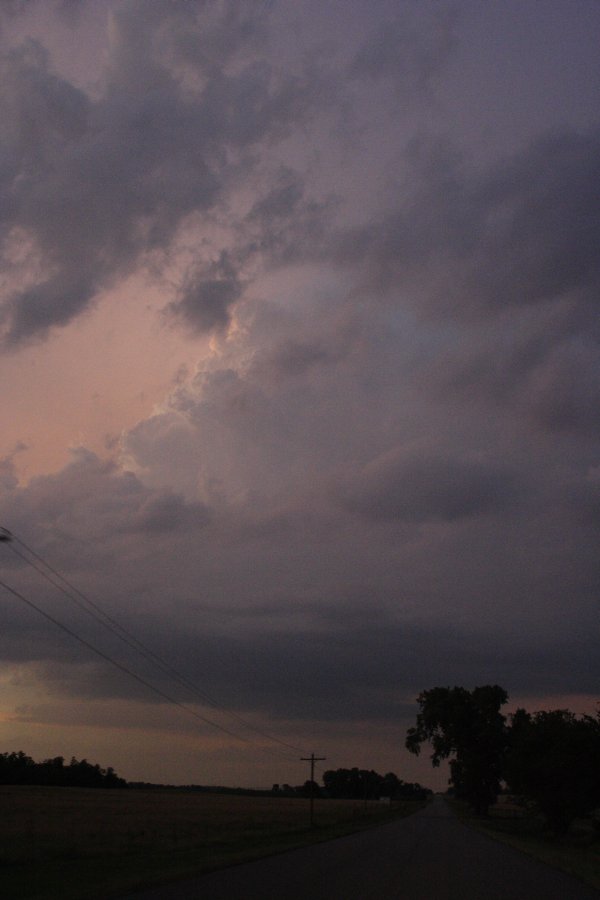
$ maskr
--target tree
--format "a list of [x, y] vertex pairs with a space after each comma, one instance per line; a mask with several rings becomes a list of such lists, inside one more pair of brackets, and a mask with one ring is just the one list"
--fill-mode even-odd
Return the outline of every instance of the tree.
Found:
[[34, 760], [22, 751], [6, 753], [0, 754], [0, 783], [5, 784], [16, 784], [27, 783], [35, 766]]
[[304, 785], [299, 786], [295, 789], [295, 793], [303, 797], [321, 797], [321, 789], [317, 782], [309, 779], [304, 782]]
[[385, 774], [381, 782], [379, 792], [382, 797], [396, 798], [400, 796], [402, 788], [407, 786], [392, 772], [390, 772]]
[[600, 804], [600, 717], [583, 716], [579, 718], [567, 710], [544, 711], [531, 714], [520, 708], [512, 717], [508, 750], [506, 756], [506, 779], [512, 791], [522, 794], [535, 802], [555, 834], [564, 834], [575, 817], [587, 815]]
[[64, 765], [64, 758], [60, 756], [37, 763], [21, 751], [0, 754], [0, 784], [17, 784], [119, 788], [126, 787], [126, 782], [116, 774], [112, 766], [105, 770], [96, 764], [92, 765], [85, 760], [77, 761], [73, 756], [68, 767]]
[[424, 800], [430, 792], [418, 784], [405, 783], [392, 772], [387, 773], [383, 776], [373, 770], [355, 769], [342, 768], [326, 771], [323, 775], [323, 782], [326, 795], [331, 798], [362, 800], [375, 800], [385, 796], [391, 799]]
[[329, 770], [324, 773], [323, 778], [324, 787], [329, 797], [340, 799], [378, 799], [385, 778], [373, 770], [363, 770], [355, 767], [351, 769], [340, 768], [336, 770]]
[[506, 720], [499, 710], [509, 700], [506, 691], [498, 685], [486, 685], [470, 691], [462, 687], [438, 687], [422, 692], [417, 699], [420, 709], [415, 726], [408, 730], [405, 746], [417, 756], [424, 742], [430, 742], [433, 748], [431, 758], [433, 766], [439, 766], [442, 759], [450, 759], [451, 780], [457, 795], [467, 800], [478, 814], [485, 815], [497, 796], [500, 788], [503, 760], [507, 738]]

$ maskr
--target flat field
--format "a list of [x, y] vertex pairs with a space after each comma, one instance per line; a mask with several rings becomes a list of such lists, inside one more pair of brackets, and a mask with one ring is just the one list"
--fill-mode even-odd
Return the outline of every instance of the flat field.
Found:
[[87, 900], [116, 897], [136, 887], [159, 883], [357, 830], [396, 815], [408, 815], [422, 805], [409, 802], [393, 809], [378, 804], [353, 801], [315, 800], [315, 827], [310, 830], [308, 801], [300, 798], [257, 797], [187, 791], [86, 789], [16, 786], [0, 786], [0, 872], [2, 900]]

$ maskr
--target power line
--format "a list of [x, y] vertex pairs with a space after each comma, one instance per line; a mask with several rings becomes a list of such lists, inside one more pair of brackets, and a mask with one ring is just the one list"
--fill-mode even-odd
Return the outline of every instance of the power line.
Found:
[[[8, 534], [12, 551], [31, 566], [48, 581], [65, 595], [76, 605], [120, 640], [177, 682], [191, 691], [194, 695], [231, 719], [259, 735], [290, 750], [302, 752], [300, 748], [254, 725], [235, 713], [225, 708], [141, 641], [85, 594], [75, 586], [21, 539], [6, 529], [1, 529], [0, 533]], [[42, 568], [15, 548], [14, 542], [17, 542], [45, 568]]]
[[[224, 708], [185, 676], [159, 656], [70, 582], [23, 541], [7, 529], [0, 527], [0, 540], [8, 542], [12, 551], [67, 597], [76, 605], [123, 642], [176, 681], [217, 710], [259, 735], [290, 750], [302, 752], [301, 749], [261, 729], [234, 713]], [[196, 713], [187, 706], [169, 695], [95, 647], [68, 627], [4, 583], [0, 583], [8, 590], [88, 648], [161, 696], [205, 722], [212, 725], [230, 735], [246, 742], [252, 742], [249, 738], [238, 734], [206, 717]], [[42, 567], [13, 547], [16, 540]], [[271, 748], [261, 747], [267, 751]]]
[[301, 749], [254, 725], [232, 711], [228, 710], [152, 650], [70, 582], [20, 539], [13, 535], [13, 540], [20, 544], [52, 574], [50, 575], [42, 567], [22, 553], [11, 544], [11, 550], [32, 567], [50, 583], [68, 597], [73, 603], [124, 643], [207, 704], [240, 724], [267, 739], [291, 750], [302, 752]]
[[44, 610], [32, 601], [0, 579], [0, 586], [62, 630], [94, 653], [169, 702], [174, 704], [205, 723], [213, 726], [239, 740], [248, 741], [248, 739], [233, 732], [221, 725], [198, 713], [160, 689], [127, 667], [96, 647], [69, 627]]

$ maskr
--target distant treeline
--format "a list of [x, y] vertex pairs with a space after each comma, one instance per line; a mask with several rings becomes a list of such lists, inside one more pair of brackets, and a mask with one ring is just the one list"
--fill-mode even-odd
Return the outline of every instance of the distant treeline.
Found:
[[294, 787], [287, 784], [273, 786], [272, 793], [285, 796], [308, 796], [312, 793], [315, 796], [334, 799], [375, 800], [386, 798], [393, 800], [423, 800], [432, 792], [418, 784], [404, 782], [393, 773], [382, 775], [373, 770], [364, 770], [355, 767], [351, 769], [343, 768], [326, 771], [323, 776], [323, 786], [307, 781], [302, 785]]
[[224, 794], [242, 796], [272, 796], [272, 789], [260, 789], [211, 785], [187, 784], [183, 785], [161, 784], [149, 782], [137, 781], [135, 782], [128, 782], [128, 787], [141, 790], [150, 790], [176, 792], [191, 792], [217, 794]]
[[243, 796], [269, 796], [305, 798], [311, 795], [323, 798], [363, 800], [378, 800], [385, 797], [395, 800], [423, 800], [432, 792], [420, 785], [404, 782], [393, 773], [381, 775], [373, 770], [364, 770], [359, 768], [330, 770], [324, 773], [322, 785], [308, 781], [300, 785], [274, 784], [271, 789], [259, 789], [191, 784], [185, 785], [158, 784], [147, 782], [127, 782], [118, 776], [112, 767], [102, 768], [98, 765], [72, 757], [69, 764], [60, 756], [37, 763], [22, 751], [0, 754], [0, 784], [59, 786], [96, 788], [120, 788], [225, 794]]
[[432, 793], [429, 789], [423, 787], [417, 783], [408, 783], [403, 781], [392, 772], [382, 775], [373, 770], [339, 768], [339, 769], [326, 771], [323, 776], [324, 790], [325, 795], [333, 798], [346, 799], [374, 799], [389, 798], [393, 800], [422, 800]]
[[423, 800], [433, 792], [419, 784], [404, 782], [393, 773], [381, 775], [373, 770], [365, 770], [357, 768], [347, 769], [335, 769], [324, 772], [322, 785], [308, 780], [302, 784], [294, 786], [287, 783], [276, 783], [269, 789], [259, 789], [191, 784], [185, 785], [169, 785], [144, 782], [129, 782], [128, 786], [137, 789], [198, 792], [203, 793], [215, 793], [244, 796], [271, 796], [295, 798], [305, 798], [311, 795], [322, 798], [364, 800], [377, 800], [388, 797], [392, 800]]
[[112, 766], [105, 769], [96, 764], [91, 764], [84, 759], [80, 761], [73, 757], [67, 766], [63, 757], [57, 757], [38, 763], [21, 751], [0, 754], [0, 784], [38, 785], [101, 788], [125, 788], [127, 784], [125, 780], [117, 776]]

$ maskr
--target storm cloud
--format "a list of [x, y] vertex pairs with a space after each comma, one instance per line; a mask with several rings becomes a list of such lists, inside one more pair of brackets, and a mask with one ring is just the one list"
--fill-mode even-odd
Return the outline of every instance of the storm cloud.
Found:
[[[252, 152], [260, 142], [279, 139], [305, 114], [313, 90], [307, 77], [275, 71], [268, 62], [254, 59], [234, 65], [239, 50], [252, 45], [255, 16], [234, 3], [213, 18], [194, 4], [124, 3], [110, 8], [109, 37], [110, 61], [93, 96], [55, 73], [45, 46], [31, 38], [5, 52], [3, 60], [2, 116], [5, 140], [0, 188], [5, 263], [10, 274], [3, 311], [4, 340], [8, 347], [47, 333], [53, 327], [65, 325], [89, 306], [99, 292], [125, 277], [150, 256], [168, 252], [188, 217], [206, 215], [227, 201], [231, 181], [253, 168]], [[209, 330], [228, 321], [228, 306], [236, 299], [236, 290], [228, 280], [186, 281], [176, 306], [198, 329]], [[25, 261], [15, 248], [26, 242], [31, 249]]]
[[[439, 684], [502, 683], [512, 696], [591, 709], [597, 684], [600, 508], [599, 200], [600, 130], [592, 84], [598, 83], [598, 7], [585, 1], [567, 29], [554, 4], [410, 4], [349, 2], [343, 17], [335, 4], [81, 0], [80, 4], [12, 4], [3, 8], [0, 191], [2, 372], [6, 403], [0, 464], [0, 522], [24, 543], [0, 543], [3, 579], [45, 612], [160, 689], [153, 693], [9, 593], [1, 610], [0, 673], [8, 687], [2, 740], [48, 728], [65, 743], [83, 727], [114, 742], [117, 768], [131, 778], [154, 777], [158, 764], [130, 751], [151, 728], [158, 748], [187, 741], [217, 778], [270, 780], [257, 749], [225, 776], [213, 751], [219, 739], [205, 722], [175, 724], [162, 692], [205, 712], [209, 706], [87, 613], [44, 577], [44, 561], [225, 709], [311, 749], [318, 739], [333, 764], [393, 769], [418, 691]], [[188, 759], [182, 780], [207, 780]], [[60, 745], [40, 752], [91, 753]], [[339, 741], [358, 757], [340, 758]]]

